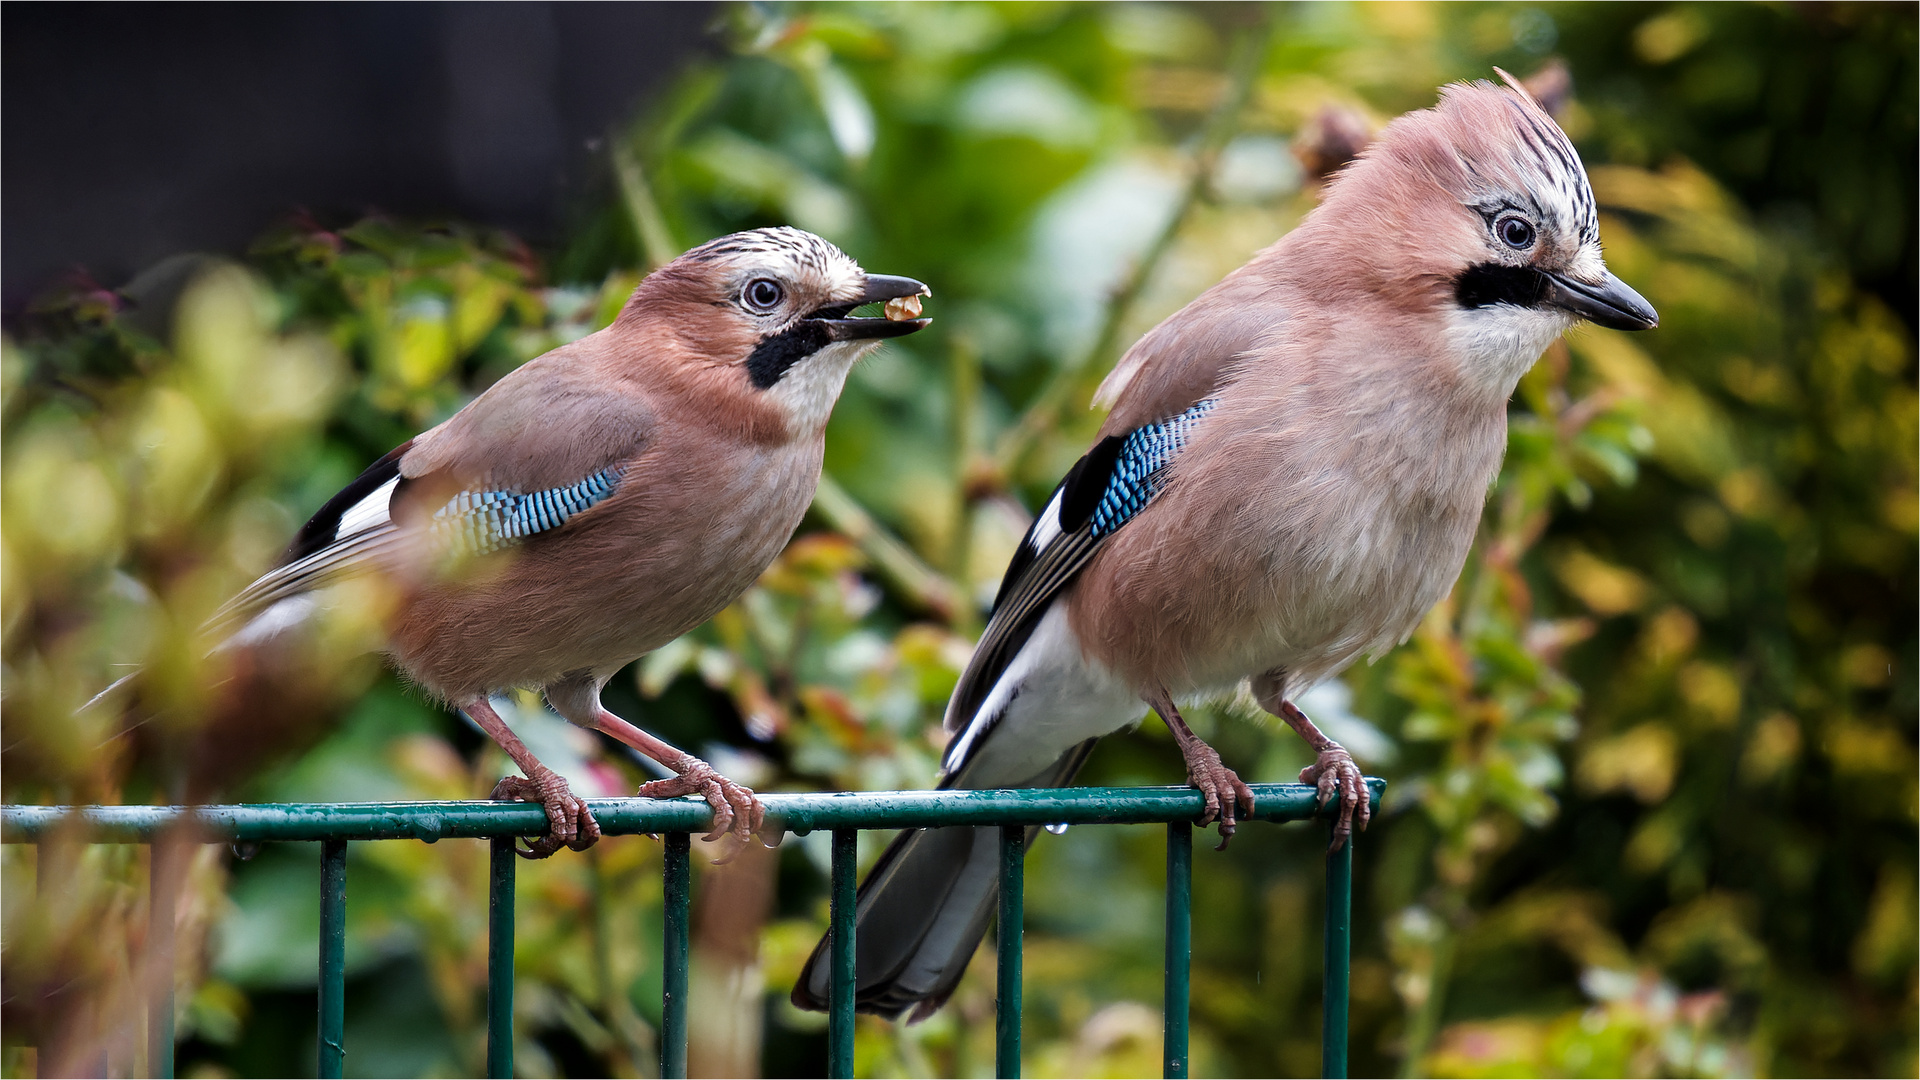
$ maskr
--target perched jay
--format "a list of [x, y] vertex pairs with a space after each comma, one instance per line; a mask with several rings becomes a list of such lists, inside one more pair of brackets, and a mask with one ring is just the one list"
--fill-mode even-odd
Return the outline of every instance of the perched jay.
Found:
[[[1593, 196], [1575, 149], [1545, 111], [1511, 78], [1506, 90], [1483, 82], [1445, 87], [1436, 108], [1399, 117], [1328, 187], [1322, 202], [1295, 230], [1140, 339], [1101, 386], [1096, 401], [1112, 407], [1097, 443], [1062, 480], [1015, 555], [982, 638], [950, 701], [942, 787], [970, 789], [1067, 785], [1099, 738], [1138, 720], [1143, 701], [1166, 721], [1224, 839], [1254, 806], [1250, 790], [1183, 721], [1174, 699], [1227, 690], [1249, 679], [1255, 700], [1299, 732], [1317, 756], [1299, 777], [1339, 803], [1335, 847], [1369, 819], [1368, 792], [1349, 753], [1320, 732], [1291, 699], [1361, 658], [1401, 643], [1458, 577], [1505, 447], [1507, 401], [1519, 378], [1557, 336], [1581, 319], [1628, 331], [1656, 326], [1654, 309], [1603, 266]], [[996, 829], [955, 827], [904, 832], [881, 857], [858, 894], [857, 1005], [884, 1016], [931, 1014], [953, 991], [977, 946], [997, 894]], [[823, 1009], [829, 993], [824, 941], [793, 991], [796, 1005]]]
[[[806, 231], [776, 227], [726, 236], [694, 249], [644, 279], [612, 326], [532, 360], [500, 380], [450, 419], [393, 449], [332, 499], [300, 530], [280, 564], [233, 599], [214, 619], [232, 631], [223, 649], [259, 648], [314, 616], [323, 586], [355, 573], [383, 573], [394, 585], [397, 607], [388, 624], [390, 658], [416, 686], [464, 711], [507, 751], [525, 777], [506, 777], [494, 795], [542, 803], [551, 828], [529, 854], [584, 848], [599, 837], [597, 822], [564, 780], [534, 757], [489, 704], [489, 694], [514, 687], [538, 687], [562, 717], [627, 744], [677, 775], [641, 786], [643, 797], [703, 796], [715, 810], [715, 832], [749, 837], [765, 813], [751, 791], [604, 709], [600, 690], [618, 669], [712, 617], [749, 587], [782, 549], [809, 506], [822, 467], [824, 427], [852, 364], [884, 339], [915, 332], [928, 322], [911, 318], [926, 287], [912, 279], [866, 274], [846, 253]], [[886, 318], [850, 318], [858, 305], [890, 301]]]

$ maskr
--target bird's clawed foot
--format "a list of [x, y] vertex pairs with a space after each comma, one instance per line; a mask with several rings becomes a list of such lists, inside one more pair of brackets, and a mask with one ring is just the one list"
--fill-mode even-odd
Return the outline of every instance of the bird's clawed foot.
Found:
[[1221, 841], [1216, 850], [1224, 850], [1236, 830], [1240, 817], [1250, 817], [1254, 811], [1254, 797], [1249, 787], [1230, 769], [1224, 765], [1217, 752], [1205, 744], [1196, 740], [1185, 749], [1188, 768], [1188, 783], [1202, 792], [1206, 805], [1198, 824], [1204, 826], [1218, 820]]
[[692, 757], [690, 763], [675, 777], [652, 781], [639, 787], [638, 796], [652, 798], [676, 798], [691, 794], [700, 794], [714, 810], [714, 829], [704, 839], [710, 842], [730, 833], [743, 843], [750, 843], [764, 821], [765, 808], [750, 789], [719, 774], [708, 763]]
[[583, 799], [574, 794], [565, 780], [551, 770], [540, 768], [532, 778], [511, 775], [503, 777], [492, 791], [490, 798], [497, 801], [527, 801], [541, 804], [548, 818], [549, 828], [547, 835], [531, 840], [526, 848], [515, 847], [516, 852], [524, 858], [542, 859], [556, 853], [562, 846], [578, 851], [591, 847], [601, 835], [599, 826]]
[[1337, 794], [1340, 801], [1333, 839], [1329, 850], [1338, 851], [1351, 837], [1357, 817], [1359, 829], [1365, 829], [1371, 817], [1370, 794], [1362, 774], [1350, 754], [1337, 744], [1330, 744], [1318, 752], [1316, 763], [1303, 769], [1298, 776], [1301, 782], [1315, 785], [1317, 793], [1316, 805], [1323, 807]]

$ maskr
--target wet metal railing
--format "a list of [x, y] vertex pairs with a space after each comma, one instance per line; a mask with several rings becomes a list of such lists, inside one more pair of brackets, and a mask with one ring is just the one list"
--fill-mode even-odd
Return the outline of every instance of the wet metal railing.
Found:
[[[1187, 1077], [1193, 821], [1202, 809], [1201, 795], [1190, 787], [1090, 788], [764, 795], [769, 822], [797, 834], [831, 829], [831, 973], [828, 1076], [851, 1077], [854, 1058], [854, 907], [857, 831], [947, 826], [999, 826], [1001, 842], [996, 1029], [997, 1076], [1020, 1076], [1023, 888], [1028, 829], [1037, 825], [1167, 824], [1164, 1068], [1167, 1077]], [[342, 1077], [346, 1051], [344, 1036], [347, 844], [354, 841], [478, 838], [490, 840], [487, 1070], [491, 1078], [513, 1075], [514, 837], [538, 835], [546, 826], [542, 809], [525, 803], [416, 802], [175, 807], [0, 807], [0, 843], [71, 839], [95, 843], [148, 843], [179, 828], [204, 843], [320, 842], [321, 848], [317, 1075]], [[702, 801], [627, 798], [588, 801], [605, 834], [664, 834], [661, 1076], [686, 1076], [690, 898], [690, 834], [708, 831], [712, 815]], [[1323, 1076], [1346, 1076], [1352, 850], [1351, 844], [1327, 857], [1323, 989]], [[1255, 784], [1258, 821], [1300, 821], [1316, 816], [1312, 788], [1297, 784]], [[154, 1007], [151, 1068], [155, 1075], [172, 1075], [172, 1001], [161, 1000]], [[172, 924], [171, 891], [160, 886], [162, 859], [155, 859], [153, 918]], [[1376, 801], [1385, 782], [1367, 780]]]

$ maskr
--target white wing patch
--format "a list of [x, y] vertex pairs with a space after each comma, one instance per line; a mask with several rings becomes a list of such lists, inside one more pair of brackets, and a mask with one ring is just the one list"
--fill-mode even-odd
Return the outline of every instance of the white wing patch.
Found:
[[353, 505], [342, 514], [334, 536], [336, 542], [343, 538], [391, 522], [390, 505], [391, 499], [400, 477], [396, 476]]
[[1044, 550], [1063, 534], [1060, 522], [1060, 510], [1065, 488], [1056, 491], [1051, 500], [1034, 522], [1029, 535], [1024, 543], [1035, 554]]

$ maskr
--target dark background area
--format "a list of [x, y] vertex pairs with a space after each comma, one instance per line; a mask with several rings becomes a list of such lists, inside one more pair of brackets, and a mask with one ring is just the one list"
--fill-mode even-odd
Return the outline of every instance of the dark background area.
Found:
[[[1575, 71], [1594, 74], [1579, 90], [1596, 111], [1610, 160], [1656, 163], [1680, 154], [1711, 172], [1764, 220], [1820, 234], [1820, 242], [1842, 253], [1861, 286], [1878, 295], [1913, 325], [1919, 296], [1913, 193], [1916, 185], [1914, 70], [1912, 43], [1915, 4], [1798, 4], [1791, 19], [1762, 4], [1733, 5], [1675, 64], [1636, 63], [1636, 50], [1659, 49], [1638, 23], [1611, 17], [1599, 6], [1564, 6], [1554, 9], [1562, 25], [1557, 45]], [[1689, 102], [1686, 109], [1662, 108], [1676, 99]]]
[[108, 287], [163, 257], [190, 250], [241, 251], [267, 224], [297, 208], [348, 218], [375, 209], [402, 216], [480, 219], [515, 230], [535, 244], [552, 237], [603, 159], [593, 151], [692, 55], [704, 50], [712, 4], [376, 3], [252, 5], [8, 4], [0, 14], [0, 149], [6, 164], [0, 207], [0, 261], [8, 316], [63, 272], [80, 269]]

